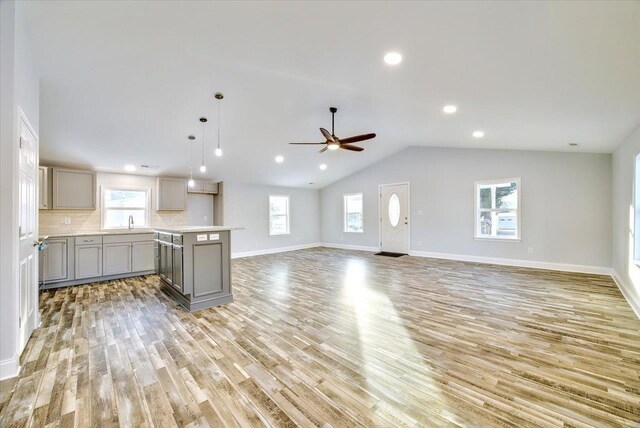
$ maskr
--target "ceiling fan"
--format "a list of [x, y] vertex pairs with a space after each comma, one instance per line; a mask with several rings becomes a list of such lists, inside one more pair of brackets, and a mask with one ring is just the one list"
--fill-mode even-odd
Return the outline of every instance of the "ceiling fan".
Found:
[[375, 133], [364, 134], [341, 139], [335, 136], [334, 129], [334, 116], [337, 111], [337, 107], [330, 107], [330, 111], [332, 115], [332, 131], [330, 134], [325, 128], [320, 128], [320, 130], [326, 140], [325, 142], [313, 143], [289, 143], [293, 145], [327, 145], [318, 152], [322, 153], [327, 150], [331, 150], [342, 149], [359, 152], [365, 150], [362, 147], [350, 145], [353, 143], [371, 139], [376, 137]]

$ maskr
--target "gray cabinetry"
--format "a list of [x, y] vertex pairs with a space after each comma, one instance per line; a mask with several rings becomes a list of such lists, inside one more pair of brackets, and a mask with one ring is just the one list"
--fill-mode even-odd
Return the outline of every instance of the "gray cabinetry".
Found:
[[212, 194], [213, 195], [218, 194], [218, 183], [216, 182], [198, 180], [194, 180], [194, 186], [188, 187], [188, 193]]
[[155, 270], [154, 261], [154, 250], [153, 241], [147, 241], [143, 242], [132, 242], [132, 271], [137, 272]]
[[76, 279], [92, 278], [95, 277], [102, 276], [102, 244], [93, 244], [89, 245], [76, 246], [75, 251], [75, 275]]
[[159, 246], [159, 273], [165, 285], [165, 290], [169, 291], [181, 304], [191, 311], [227, 303], [233, 301], [231, 290], [230, 265], [230, 232], [226, 230], [211, 232], [190, 232], [172, 235], [172, 243], [168, 242], [169, 233], [160, 233], [157, 242]]
[[69, 238], [53, 238], [46, 241], [48, 245], [41, 254], [40, 280], [45, 283], [50, 282], [62, 281], [70, 279], [69, 270]]
[[74, 170], [54, 167], [52, 170], [52, 209], [96, 209], [96, 176], [95, 172], [89, 171]]
[[111, 275], [132, 272], [132, 244], [127, 242], [122, 243], [103, 243], [103, 275]]
[[175, 178], [159, 177], [157, 180], [157, 210], [186, 210], [187, 180], [180, 178]]
[[51, 209], [51, 168], [40, 166], [39, 169], [39, 209]]

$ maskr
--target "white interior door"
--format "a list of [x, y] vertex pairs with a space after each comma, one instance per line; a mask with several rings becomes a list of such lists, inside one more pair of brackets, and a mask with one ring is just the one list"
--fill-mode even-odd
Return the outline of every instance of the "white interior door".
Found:
[[19, 352], [23, 350], [37, 322], [38, 259], [34, 243], [38, 240], [38, 226], [37, 222], [38, 208], [37, 198], [38, 168], [38, 139], [25, 117], [21, 113], [18, 120], [19, 142], [19, 182], [18, 209], [19, 265], [18, 269], [19, 275]]
[[397, 184], [380, 186], [380, 201], [379, 205], [380, 213], [380, 243], [381, 251], [408, 254], [409, 252], [409, 183]]

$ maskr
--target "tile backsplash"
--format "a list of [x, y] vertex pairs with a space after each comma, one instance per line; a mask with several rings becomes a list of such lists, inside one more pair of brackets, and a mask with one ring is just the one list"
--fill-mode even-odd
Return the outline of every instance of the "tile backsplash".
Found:
[[[95, 210], [39, 210], [39, 235], [49, 235], [71, 233], [86, 233], [99, 232], [101, 229], [101, 213], [98, 209]], [[183, 226], [187, 224], [187, 211], [158, 211], [152, 210], [151, 215], [151, 228], [160, 227], [166, 227]], [[70, 224], [64, 224], [65, 217], [70, 219]]]

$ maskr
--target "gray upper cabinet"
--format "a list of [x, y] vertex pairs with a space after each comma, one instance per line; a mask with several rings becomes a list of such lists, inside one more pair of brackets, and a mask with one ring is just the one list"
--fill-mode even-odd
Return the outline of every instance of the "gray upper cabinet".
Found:
[[122, 243], [103, 243], [103, 275], [112, 275], [132, 272], [132, 255], [131, 257], [132, 249], [132, 244], [127, 242]]
[[96, 209], [96, 176], [95, 172], [89, 171], [74, 170], [54, 167], [52, 174], [52, 209]]
[[187, 180], [180, 178], [175, 178], [159, 177], [157, 180], [157, 210], [173, 210], [178, 211], [186, 209], [187, 183]]
[[39, 169], [39, 209], [51, 209], [51, 198], [52, 200], [51, 191], [51, 172], [52, 174], [51, 168], [40, 166]]
[[194, 180], [194, 186], [188, 188], [188, 192], [190, 193], [213, 194], [213, 195], [218, 194], [218, 183], [214, 182], [198, 180]]

